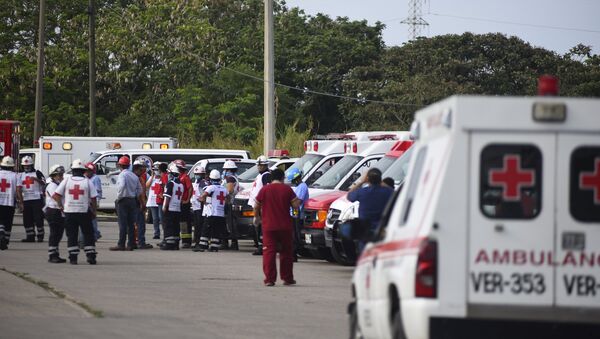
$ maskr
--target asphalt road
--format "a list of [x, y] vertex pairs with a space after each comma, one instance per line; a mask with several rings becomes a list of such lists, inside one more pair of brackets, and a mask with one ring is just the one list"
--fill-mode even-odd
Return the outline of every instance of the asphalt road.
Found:
[[[243, 242], [240, 252], [224, 251], [217, 253], [194, 253], [188, 250], [166, 252], [155, 249], [127, 252], [111, 252], [107, 249], [116, 243], [118, 226], [114, 222], [102, 221], [100, 225], [103, 237], [98, 244], [98, 265], [92, 266], [85, 263], [85, 255], [81, 252], [78, 265], [47, 263], [47, 243], [21, 243], [24, 231], [17, 216], [9, 249], [0, 253], [0, 338], [56, 338], [63, 337], [86, 338], [287, 338], [345, 338], [348, 332], [346, 309], [349, 299], [352, 268], [343, 267], [316, 260], [302, 259], [294, 267], [297, 286], [283, 286], [279, 280], [275, 287], [263, 287], [261, 259], [250, 254], [253, 249], [251, 242]], [[66, 236], [60, 246], [61, 257], [66, 257]]]

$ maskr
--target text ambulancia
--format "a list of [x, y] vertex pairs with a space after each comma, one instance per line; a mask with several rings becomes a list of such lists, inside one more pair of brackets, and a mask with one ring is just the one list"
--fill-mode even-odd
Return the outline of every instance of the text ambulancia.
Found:
[[359, 258], [353, 277], [353, 302], [349, 308], [354, 333], [367, 338], [570, 338], [597, 338], [600, 331], [600, 132], [600, 99], [549, 97], [509, 97], [453, 96], [417, 112], [412, 132], [417, 136], [406, 182], [393, 199], [383, 217], [381, 229]]

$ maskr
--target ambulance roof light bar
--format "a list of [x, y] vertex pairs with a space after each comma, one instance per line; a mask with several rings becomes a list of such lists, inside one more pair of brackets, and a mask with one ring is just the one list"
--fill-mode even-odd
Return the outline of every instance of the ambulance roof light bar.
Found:
[[[566, 105], [564, 103], [556, 102], [537, 102], [533, 104], [532, 115], [533, 120], [539, 122], [545, 122], [558, 123], [566, 121], [567, 113]], [[538, 80], [538, 96], [557, 96], [559, 93], [559, 82], [558, 78], [550, 75], [541, 75]]]
[[391, 140], [397, 140], [398, 138], [396, 135], [392, 134], [381, 134], [383, 135], [379, 135], [369, 136], [368, 139], [372, 141]]
[[268, 155], [269, 158], [284, 158], [289, 157], [289, 152], [288, 150], [284, 150], [278, 149], [276, 150], [269, 150]]

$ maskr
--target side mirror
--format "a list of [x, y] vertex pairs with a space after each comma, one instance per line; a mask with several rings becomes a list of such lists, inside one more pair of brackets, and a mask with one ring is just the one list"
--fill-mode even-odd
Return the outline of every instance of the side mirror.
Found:
[[361, 176], [361, 174], [357, 172], [356, 172], [352, 174], [351, 178], [351, 182], [354, 182], [358, 180]]
[[368, 222], [360, 219], [352, 219], [340, 224], [339, 229], [340, 234], [344, 239], [349, 240], [353, 240], [370, 241], [372, 234], [371, 236], [370, 226]]

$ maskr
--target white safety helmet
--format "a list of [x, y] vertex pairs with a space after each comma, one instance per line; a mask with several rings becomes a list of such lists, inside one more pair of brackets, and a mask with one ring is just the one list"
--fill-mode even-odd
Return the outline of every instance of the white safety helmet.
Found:
[[65, 170], [63, 166], [58, 164], [54, 164], [56, 165], [51, 166], [49, 172], [49, 174], [50, 176], [62, 174], [66, 171]]
[[206, 172], [205, 168], [202, 166], [196, 166], [193, 171], [194, 174], [205, 174]]
[[1, 163], [0, 161], [0, 166], [3, 167], [14, 167], [15, 165], [14, 159], [10, 156], [5, 156], [4, 158], [3, 156]]
[[133, 166], [136, 166], [147, 167], [147, 165], [145, 161], [141, 159], [136, 159], [133, 164]]
[[229, 169], [236, 169], [238, 168], [235, 162], [231, 160], [226, 160], [223, 166], [223, 168], [224, 170]]
[[71, 169], [80, 169], [85, 170], [86, 168], [81, 159], [76, 159], [72, 162]]
[[257, 158], [257, 165], [268, 165], [268, 158], [266, 156], [262, 155]]
[[179, 173], [179, 169], [176, 163], [172, 162], [168, 164], [167, 170], [168, 172], [177, 174]]
[[31, 156], [24, 156], [21, 160], [21, 165], [24, 166], [32, 166], [33, 164], [33, 160]]
[[219, 180], [220, 178], [220, 173], [217, 169], [213, 169], [210, 173], [209, 178], [212, 180]]

